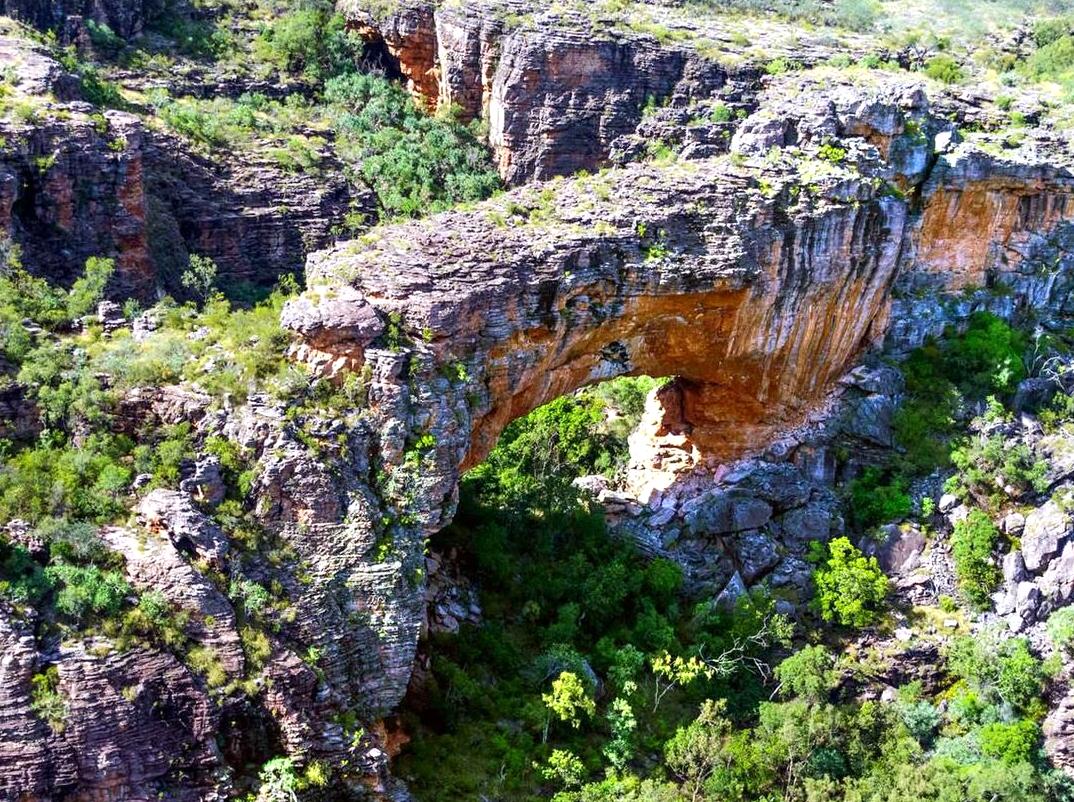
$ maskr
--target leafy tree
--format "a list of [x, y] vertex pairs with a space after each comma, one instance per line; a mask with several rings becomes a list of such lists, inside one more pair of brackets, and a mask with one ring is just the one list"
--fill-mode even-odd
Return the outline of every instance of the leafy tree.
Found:
[[188, 269], [181, 275], [181, 284], [186, 288], [201, 302], [208, 300], [216, 291], [217, 266], [212, 259], [196, 254], [190, 254]]
[[823, 646], [811, 645], [804, 647], [794, 654], [786, 658], [776, 667], [775, 674], [780, 684], [781, 691], [784, 696], [801, 698], [814, 703], [820, 703], [830, 690], [834, 681], [831, 656]]
[[460, 124], [450, 110], [435, 117], [418, 108], [405, 89], [378, 76], [349, 72], [330, 81], [325, 86], [325, 99], [334, 114], [338, 149], [344, 159], [356, 165], [360, 175], [376, 193], [385, 214], [406, 217], [441, 210], [456, 203], [483, 199], [500, 187], [500, 181], [476, 128]]
[[53, 665], [48, 667], [45, 671], [36, 674], [31, 677], [31, 708], [40, 718], [44, 720], [55, 733], [62, 733], [65, 728], [67, 712], [67, 705], [60, 688], [60, 679], [57, 666]]
[[663, 749], [668, 766], [684, 785], [691, 798], [697, 799], [711, 777], [725, 761], [724, 748], [732, 729], [731, 723], [725, 716], [726, 705], [724, 701], [714, 702], [710, 700], [705, 702], [698, 717], [686, 727], [679, 728]]
[[999, 569], [991, 558], [999, 538], [999, 532], [987, 514], [975, 509], [964, 519], [955, 524], [951, 539], [953, 557], [960, 589], [975, 606], [982, 608], [989, 606], [991, 593], [995, 590], [1000, 578]]
[[575, 673], [564, 671], [553, 681], [551, 691], [542, 695], [542, 699], [549, 710], [553, 714], [561, 721], [568, 722], [575, 729], [580, 728], [582, 716], [592, 716], [597, 708], [588, 688]]
[[9, 543], [0, 537], [0, 597], [21, 604], [38, 605], [51, 588], [51, 582], [40, 566], [21, 545]]
[[925, 700], [920, 700], [913, 702], [901, 703], [899, 711], [903, 722], [912, 736], [923, 746], [930, 746], [941, 723], [941, 716], [936, 706]]
[[[607, 714], [611, 737], [604, 747], [603, 752], [611, 765], [618, 771], [623, 771], [634, 752], [633, 736], [637, 726], [637, 720], [628, 699], [621, 696], [612, 701]], [[632, 681], [625, 690], [628, 694], [634, 690]]]
[[343, 14], [335, 13], [330, 2], [309, 2], [275, 19], [261, 34], [255, 45], [255, 51], [260, 58], [294, 74], [299, 74], [313, 81], [323, 81], [334, 76], [354, 70], [361, 47], [361, 40], [356, 34], [348, 32]]
[[585, 768], [580, 758], [568, 750], [555, 749], [549, 757], [547, 766], [543, 768], [542, 772], [546, 779], [558, 781], [565, 789], [580, 786], [585, 775]]
[[86, 261], [84, 274], [74, 282], [67, 296], [67, 315], [69, 319], [74, 320], [93, 312], [104, 296], [105, 289], [115, 270], [115, 260], [95, 257], [91, 257]]
[[989, 700], [1009, 705], [1018, 712], [1030, 710], [1043, 689], [1043, 673], [1040, 661], [1031, 653], [1026, 638], [1003, 639], [993, 631], [984, 631], [973, 637], [965, 637], [955, 640], [947, 650], [947, 664], [952, 673], [966, 681]]
[[845, 536], [833, 540], [826, 546], [816, 543], [811, 557], [818, 564], [813, 576], [817, 591], [814, 601], [814, 606], [824, 620], [838, 623], [845, 626], [862, 627], [870, 625], [877, 620], [888, 590], [888, 581], [879, 566], [875, 557], [865, 557]]

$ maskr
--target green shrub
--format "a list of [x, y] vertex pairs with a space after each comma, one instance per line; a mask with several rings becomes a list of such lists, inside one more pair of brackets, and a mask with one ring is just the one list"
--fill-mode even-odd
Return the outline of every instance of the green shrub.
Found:
[[834, 685], [835, 675], [831, 656], [824, 647], [817, 645], [804, 647], [794, 654], [784, 659], [775, 669], [775, 675], [780, 684], [781, 693], [787, 697], [804, 699], [814, 702], [822, 701]]
[[0, 538], [0, 597], [12, 602], [34, 606], [38, 605], [51, 588], [51, 583], [39, 565], [21, 545], [9, 543]]
[[381, 206], [387, 215], [412, 216], [438, 211], [457, 203], [483, 199], [500, 187], [499, 178], [492, 166], [487, 148], [480, 140], [475, 127], [459, 124], [450, 111], [433, 117], [419, 109], [410, 95], [401, 87], [376, 75], [349, 73], [326, 83], [325, 96], [335, 123], [338, 151], [344, 159], [356, 165], [361, 176], [376, 193]]
[[131, 479], [130, 469], [119, 462], [126, 454], [131, 444], [123, 438], [99, 435], [92, 435], [80, 447], [41, 445], [18, 452], [0, 466], [0, 516], [24, 518], [34, 525], [48, 517], [88, 520], [103, 523], [114, 521], [124, 510], [123, 492]]
[[961, 67], [956, 60], [947, 53], [940, 53], [929, 59], [925, 65], [925, 72], [928, 77], [946, 84], [953, 84], [961, 82], [965, 76]]
[[1040, 47], [1028, 57], [1022, 68], [1024, 72], [1032, 78], [1038, 80], [1055, 80], [1064, 79], [1074, 67], [1074, 37], [1068, 32]]
[[59, 674], [56, 666], [50, 666], [44, 671], [31, 676], [31, 710], [47, 723], [52, 731], [58, 734], [62, 733], [65, 728], [67, 713], [66, 703], [59, 687]]
[[85, 623], [91, 616], [116, 617], [131, 589], [119, 571], [103, 571], [95, 566], [80, 566], [64, 564], [46, 566], [45, 577], [58, 587], [55, 602], [57, 611], [72, 619], [79, 625]]
[[865, 470], [862, 475], [849, 483], [847, 490], [851, 520], [858, 529], [866, 529], [880, 524], [901, 520], [910, 515], [912, 507], [906, 479], [897, 476], [885, 482], [883, 473], [879, 468], [871, 467]]
[[948, 647], [946, 655], [948, 668], [955, 676], [963, 679], [989, 702], [1008, 705], [1017, 712], [1032, 712], [1039, 703], [1044, 679], [1041, 662], [1031, 653], [1026, 638], [1002, 639], [993, 632], [984, 631], [972, 637], [966, 636], [957, 639]]
[[1063, 607], [1052, 613], [1047, 620], [1046, 629], [1054, 647], [1059, 651], [1068, 652], [1074, 647], [1074, 607]]
[[75, 281], [67, 295], [67, 317], [72, 321], [96, 311], [97, 306], [103, 298], [107, 286], [115, 271], [115, 260], [95, 257], [90, 257], [85, 264], [84, 274]]
[[899, 713], [902, 720], [907, 729], [917, 742], [926, 747], [931, 744], [941, 723], [941, 715], [936, 706], [926, 700], [920, 700], [915, 702], [902, 703], [899, 707]]
[[1064, 16], [1035, 21], [1033, 28], [1033, 39], [1038, 48], [1045, 47], [1070, 34], [1074, 28], [1074, 21]]
[[361, 38], [347, 30], [344, 15], [334, 12], [330, 3], [312, 2], [275, 19], [263, 31], [255, 44], [255, 53], [262, 59], [286, 71], [316, 81], [322, 81], [344, 72], [353, 71], [361, 51]]
[[824, 620], [852, 627], [863, 627], [873, 624], [878, 620], [888, 589], [888, 581], [879, 566], [875, 557], [865, 557], [846, 537], [839, 537], [824, 545], [814, 542], [811, 557], [818, 565], [813, 574], [817, 592], [813, 602], [814, 607]]
[[1020, 720], [1009, 723], [995, 722], [982, 727], [979, 736], [982, 753], [986, 756], [998, 759], [1007, 764], [1012, 764], [1028, 762], [1032, 758], [1040, 738], [1040, 728], [1033, 720]]
[[984, 609], [989, 606], [991, 593], [995, 590], [1000, 578], [999, 570], [992, 558], [1000, 533], [988, 515], [980, 510], [972, 510], [966, 518], [956, 523], [951, 538], [952, 550], [959, 587], [974, 606]]
[[959, 489], [964, 496], [968, 495], [982, 503], [989, 503], [1002, 497], [1008, 485], [1022, 492], [1029, 491], [1042, 493], [1050, 486], [1047, 477], [1048, 463], [1039, 458], [1024, 443], [1008, 444], [1000, 434], [989, 438], [973, 437], [951, 451], [951, 461], [958, 470], [951, 484]]

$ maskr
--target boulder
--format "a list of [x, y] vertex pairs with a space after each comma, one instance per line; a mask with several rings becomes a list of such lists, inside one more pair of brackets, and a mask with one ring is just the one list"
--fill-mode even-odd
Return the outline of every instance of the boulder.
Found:
[[1047, 598], [1055, 604], [1067, 604], [1074, 596], [1074, 542], [1067, 542], [1059, 557], [1051, 560], [1047, 568], [1039, 581], [1040, 588]]
[[190, 494], [159, 488], [150, 492], [140, 503], [137, 510], [139, 523], [152, 531], [164, 531], [180, 552], [192, 553], [218, 568], [222, 566], [228, 553], [228, 542], [222, 531], [211, 519], [195, 506]]
[[1004, 517], [1000, 524], [1001, 531], [1012, 536], [1019, 536], [1025, 528], [1025, 516], [1018, 512], [1011, 512]]
[[1037, 585], [1028, 581], [1022, 581], [1017, 586], [1015, 596], [1015, 612], [1027, 624], [1037, 620], [1043, 595]]
[[812, 541], [826, 541], [831, 537], [833, 525], [839, 514], [838, 509], [833, 509], [831, 505], [819, 502], [812, 502], [801, 507], [787, 511], [779, 519], [783, 539], [788, 542], [806, 543]]
[[198, 502], [214, 507], [220, 504], [226, 496], [226, 488], [221, 473], [221, 464], [219, 458], [214, 455], [206, 455], [195, 460], [187, 477], [183, 478], [180, 483], [180, 490], [191, 495]]
[[776, 564], [779, 560], [779, 553], [777, 545], [773, 538], [757, 530], [750, 530], [737, 534], [734, 538], [734, 547], [739, 564], [741, 577], [747, 583], [752, 583]]
[[717, 596], [714, 603], [717, 608], [728, 610], [733, 609], [739, 598], [747, 593], [746, 586], [740, 574], [736, 571], [732, 576], [723, 589]]
[[896, 574], [914, 570], [917, 566], [917, 560], [924, 549], [926, 542], [924, 535], [918, 528], [910, 525], [901, 526], [894, 524], [888, 524], [880, 528], [882, 539], [876, 540], [867, 540], [863, 545], [863, 553], [875, 557], [886, 574]]
[[772, 506], [762, 499], [724, 490], [714, 490], [684, 505], [683, 509], [688, 527], [697, 534], [718, 535], [759, 528], [764, 525], [771, 519], [773, 511]]
[[1002, 570], [1004, 581], [1007, 585], [1014, 585], [1028, 578], [1028, 574], [1025, 565], [1021, 552], [1017, 550], [1012, 550], [1003, 556], [1002, 565]]
[[1059, 550], [1069, 537], [1069, 515], [1051, 499], [1045, 505], [1030, 512], [1026, 517], [1024, 529], [1021, 538], [1022, 553], [1026, 568], [1033, 573], [1040, 571]]
[[376, 310], [357, 289], [347, 286], [338, 288], [333, 294], [313, 297], [306, 295], [290, 300], [285, 304], [280, 317], [281, 326], [295, 332], [313, 343], [334, 342], [345, 340], [368, 344], [384, 331], [384, 324]]

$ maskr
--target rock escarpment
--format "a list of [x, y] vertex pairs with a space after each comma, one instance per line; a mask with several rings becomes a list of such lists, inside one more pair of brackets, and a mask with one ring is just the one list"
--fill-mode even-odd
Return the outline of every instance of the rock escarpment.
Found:
[[148, 21], [165, 10], [167, 3], [162, 0], [27, 0], [3, 0], [0, 4], [0, 15], [8, 16], [22, 20], [42, 30], [51, 30], [66, 34], [79, 25], [83, 19], [92, 20], [98, 24], [107, 26], [118, 35], [125, 38], [141, 32]]
[[[740, 585], [771, 574], [799, 587], [808, 572], [800, 559], [808, 542], [840, 531], [833, 500], [827, 495], [833, 437], [846, 436], [867, 448], [891, 447], [890, 417], [900, 389], [884, 372], [845, 375], [869, 345], [905, 350], [983, 307], [1010, 318], [1032, 307], [1043, 319], [1062, 318], [1070, 273], [1040, 271], [1062, 235], [1064, 213], [1025, 213], [999, 226], [989, 217], [974, 222], [988, 260], [976, 267], [988, 287], [966, 294], [958, 273], [920, 262], [918, 254], [940, 252], [934, 238], [966, 223], [950, 195], [981, 190], [1002, 205], [1065, 210], [1072, 178], [1045, 139], [1000, 157], [956, 138], [949, 123], [931, 115], [921, 90], [894, 80], [842, 92], [804, 75], [772, 85], [768, 98], [796, 97], [797, 114], [746, 118], [734, 139], [738, 156], [642, 166], [520, 190], [471, 210], [385, 229], [310, 257], [308, 292], [285, 312], [285, 323], [301, 335], [294, 354], [341, 382], [349, 375], [367, 383], [369, 412], [389, 504], [403, 512], [396, 521], [429, 535], [446, 522], [459, 473], [482, 458], [506, 423], [556, 396], [613, 376], [638, 372], [681, 377], [656, 407], [650, 454], [668, 469], [654, 480], [652, 460], [637, 471], [643, 482], [615, 505], [652, 552], [665, 551], [698, 568], [696, 578], [714, 591], [733, 579]], [[751, 452], [783, 465], [767, 480], [762, 469], [720, 469], [719, 464]], [[934, 200], [950, 213], [950, 228], [935, 224]], [[710, 550], [714, 536], [734, 557], [724, 562]], [[920, 282], [928, 283], [930, 294], [902, 295]], [[820, 150], [835, 143], [840, 155], [824, 159]]]
[[[747, 103], [764, 65], [743, 57], [747, 50], [732, 20], [692, 15], [672, 5], [638, 4], [626, 19], [598, 8], [586, 13], [555, 6], [539, 10], [518, 0], [493, 0], [459, 6], [421, 2], [404, 2], [389, 14], [376, 16], [364, 0], [344, 0], [339, 7], [368, 41], [384, 44], [413, 89], [429, 106], [458, 107], [465, 119], [487, 119], [490, 141], [502, 176], [510, 185], [606, 165], [612, 153], [627, 147], [646, 114], [666, 104], [703, 118], [697, 103], [719, 97], [732, 104]], [[791, 57], [808, 65], [823, 61], [838, 53], [864, 52], [868, 45], [851, 37], [838, 43], [821, 33], [810, 34], [773, 20], [766, 24], [763, 42], [768, 59]], [[700, 144], [717, 147], [723, 142], [720, 130]]]
[[118, 276], [113, 294], [150, 300], [162, 286], [174, 291], [191, 252], [210, 257], [218, 264], [222, 287], [244, 281], [270, 286], [281, 274], [294, 271], [310, 251], [334, 241], [340, 221], [349, 214], [373, 213], [371, 195], [345, 178], [340, 163], [326, 153], [319, 174], [285, 170], [268, 155], [202, 154], [177, 137], [153, 130], [137, 114], [113, 110], [98, 111], [81, 100], [78, 78], [64, 70], [45, 49], [20, 36], [0, 35], [0, 53], [10, 58], [14, 75], [14, 98], [21, 111], [0, 122], [0, 132], [5, 144], [0, 155], [0, 237], [20, 246], [28, 269], [67, 284], [78, 275], [89, 256], [115, 257]]

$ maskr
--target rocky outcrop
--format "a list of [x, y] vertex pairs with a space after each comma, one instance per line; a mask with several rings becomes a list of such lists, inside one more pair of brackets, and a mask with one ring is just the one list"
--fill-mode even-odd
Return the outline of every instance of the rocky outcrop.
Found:
[[142, 32], [147, 21], [164, 11], [166, 4], [165, 0], [1, 0], [0, 5], [0, 14], [20, 19], [44, 31], [68, 33], [73, 25], [79, 28], [83, 19], [90, 19], [101, 25], [106, 25], [119, 36], [128, 38]]
[[[501, 175], [510, 185], [606, 165], [612, 152], [623, 149], [648, 112], [665, 105], [684, 110], [717, 94], [736, 104], [755, 87], [762, 72], [757, 62], [742, 59], [745, 49], [726, 19], [655, 4], [636, 4], [628, 21], [554, 6], [539, 9], [518, 0], [490, 0], [462, 5], [404, 2], [388, 14], [376, 15], [376, 7], [362, 0], [345, 0], [338, 4], [358, 32], [371, 42], [383, 42], [416, 93], [430, 105], [459, 108], [465, 119], [482, 118], [489, 122], [489, 138]], [[823, 36], [791, 31], [775, 21], [766, 28], [765, 50], [769, 58], [789, 58], [808, 65], [828, 59], [837, 52]], [[851, 53], [866, 46], [852, 42]]]
[[[0, 236], [21, 246], [24, 264], [33, 272], [70, 284], [90, 256], [115, 257], [117, 270], [111, 292], [117, 297], [155, 298], [158, 290], [181, 291], [179, 280], [192, 253], [212, 258], [218, 264], [218, 285], [232, 289], [243, 282], [270, 287], [280, 275], [297, 271], [308, 252], [333, 242], [346, 215], [376, 216], [371, 191], [357, 188], [344, 175], [343, 167], [328, 151], [323, 154], [316, 172], [283, 169], [268, 152], [200, 154], [178, 137], [148, 129], [137, 115], [113, 110], [98, 110], [79, 100], [78, 79], [64, 71], [45, 49], [20, 36], [0, 36], [0, 52], [12, 56], [24, 118], [11, 117], [0, 122]], [[50, 91], [66, 102], [49, 100]]]
[[[442, 609], [428, 622], [425, 543], [452, 519], [460, 473], [484, 458], [506, 424], [546, 401], [610, 377], [642, 373], [678, 377], [650, 398], [626, 488], [595, 488], [617, 528], [647, 549], [684, 563], [692, 586], [729, 605], [754, 582], [769, 581], [788, 604], [806, 596], [808, 545], [843, 531], [832, 485], [836, 437], [850, 438], [860, 464], [891, 443], [890, 419], [900, 384], [889, 368], [854, 368], [868, 349], [886, 342], [897, 351], [980, 308], [1059, 310], [1066, 302], [1066, 268], [1048, 277], [1035, 268], [1053, 252], [1065, 266], [1068, 174], [1046, 147], [997, 156], [975, 143], [956, 143], [951, 124], [933, 115], [920, 86], [890, 75], [856, 88], [808, 73], [778, 78], [734, 102], [747, 114], [724, 144], [731, 156], [700, 150], [674, 163], [633, 163], [605, 173], [520, 188], [474, 208], [389, 227], [312, 254], [307, 263], [308, 290], [283, 312], [295, 340], [291, 353], [335, 383], [348, 403], [320, 413], [254, 394], [243, 407], [215, 407], [197, 393], [147, 390], [125, 399], [121, 426], [134, 427], [141, 418], [194, 421], [198, 437], [224, 436], [258, 460], [248, 505], [274, 546], [274, 560], [243, 554], [197, 504], [219, 501], [210, 461], [194, 464], [181, 491], [153, 491], [140, 503], [140, 518], [106, 536], [126, 557], [131, 584], [155, 589], [182, 609], [214, 618], [190, 623], [188, 636], [220, 653], [231, 678], [252, 667], [235, 645], [235, 609], [214, 582], [243, 573], [274, 586], [288, 607], [260, 647], [263, 662], [245, 698], [218, 698], [173, 656], [141, 645], [124, 653], [73, 642], [51, 656], [78, 723], [62, 736], [46, 734], [27, 702], [29, 677], [47, 662], [25, 640], [23, 621], [5, 624], [0, 714], [16, 736], [0, 755], [31, 767], [9, 780], [40, 794], [190, 797], [229, 790], [228, 767], [283, 751], [327, 760], [348, 778], [366, 774], [383, 783], [387, 756], [375, 723], [395, 709], [407, 688], [423, 625], [450, 628], [473, 609], [462, 591], [437, 581], [430, 596]], [[484, 19], [479, 26], [448, 8], [435, 11], [439, 94], [489, 111], [505, 172], [514, 179], [601, 164], [617, 139], [637, 133], [644, 96], [615, 84], [616, 71], [581, 68], [621, 63], [628, 78], [680, 103], [701, 95], [707, 103], [736, 91], [730, 69], [675, 47], [642, 52], [650, 40], [626, 31], [597, 37], [591, 50], [563, 32], [548, 49], [534, 26]], [[173, 220], [184, 248], [224, 207], [200, 206], [174, 174], [142, 187], [147, 219]], [[267, 213], [248, 242], [239, 212], [218, 232], [221, 268], [280, 231]], [[890, 531], [884, 559], [901, 572], [927, 561], [916, 536]], [[939, 268], [943, 239], [972, 235], [980, 242], [965, 272]], [[949, 197], [978, 187], [1001, 216], [1014, 208], [1016, 221], [971, 215]], [[989, 299], [962, 293], [967, 270], [1010, 289]], [[403, 59], [407, 28], [377, 25], [386, 46]], [[1056, 541], [1040, 549], [1042, 579], [1070, 545]], [[1016, 605], [1038, 601], [1023, 575], [1012, 566]], [[448, 33], [467, 55], [445, 72]], [[240, 733], [247, 721], [272, 742], [254, 747]], [[436, 71], [408, 72], [418, 90]], [[154, 217], [152, 197], [172, 206]], [[928, 297], [894, 290], [929, 286]], [[558, 126], [547, 109], [565, 108]]]

